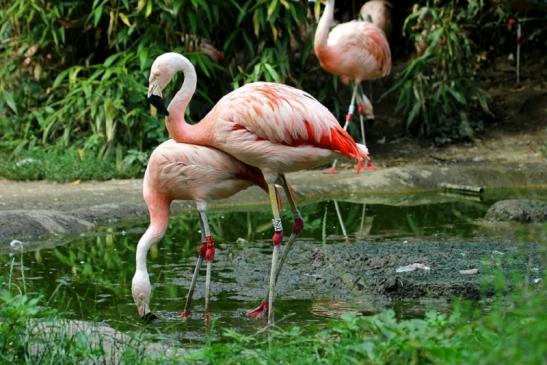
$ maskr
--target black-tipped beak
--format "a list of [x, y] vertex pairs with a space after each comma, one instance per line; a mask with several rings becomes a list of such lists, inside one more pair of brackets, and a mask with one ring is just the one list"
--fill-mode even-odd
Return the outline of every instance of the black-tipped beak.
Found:
[[148, 97], [148, 102], [152, 105], [157, 109], [159, 114], [162, 115], [168, 116], [170, 114], [169, 113], [165, 105], [164, 99], [160, 96], [153, 94]]
[[141, 319], [145, 322], [148, 323], [152, 322], [152, 321], [157, 319], [158, 317], [151, 312], [147, 312]]

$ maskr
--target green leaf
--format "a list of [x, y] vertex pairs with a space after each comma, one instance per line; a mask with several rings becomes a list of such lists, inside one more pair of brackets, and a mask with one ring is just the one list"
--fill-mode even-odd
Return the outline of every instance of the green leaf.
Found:
[[12, 94], [10, 92], [6, 91], [4, 91], [3, 94], [3, 98], [10, 109], [15, 113], [17, 113], [17, 106], [14, 99]]

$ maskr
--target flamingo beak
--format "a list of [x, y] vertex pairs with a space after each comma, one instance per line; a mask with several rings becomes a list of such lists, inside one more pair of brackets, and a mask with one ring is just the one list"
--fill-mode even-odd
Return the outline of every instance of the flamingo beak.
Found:
[[148, 102], [156, 108], [161, 115], [169, 116], [169, 113], [165, 105], [165, 102], [163, 98], [160, 86], [157, 79], [152, 79], [149, 84], [148, 93]]
[[157, 317], [156, 315], [155, 315], [148, 309], [146, 304], [144, 303], [143, 303], [139, 306], [138, 307], [138, 311], [139, 315], [144, 322], [148, 323], [158, 318]]
[[148, 323], [152, 322], [152, 321], [157, 319], [158, 317], [151, 312], [149, 312], [140, 318], [145, 322]]

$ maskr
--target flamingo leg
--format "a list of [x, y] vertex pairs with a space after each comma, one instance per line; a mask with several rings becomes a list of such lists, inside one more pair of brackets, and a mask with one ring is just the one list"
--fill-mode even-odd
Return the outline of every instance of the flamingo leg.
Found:
[[522, 34], [522, 31], [520, 21], [517, 25], [517, 50], [516, 55], [517, 53], [516, 60], [516, 72], [517, 84], [521, 83], [520, 82], [520, 63]]
[[300, 212], [296, 206], [295, 198], [294, 193], [288, 184], [284, 175], [280, 175], [280, 182], [283, 188], [288, 200], [294, 219], [294, 223], [292, 229], [291, 234], [286, 244], [281, 253], [280, 261], [279, 261], [275, 277], [276, 284], [283, 265], [296, 239], [302, 230], [304, 225], [303, 219]]
[[[362, 139], [362, 144], [366, 146], [365, 127], [365, 120], [374, 120], [374, 114], [372, 104], [365, 94], [362, 88], [362, 85], [359, 86], [360, 93], [358, 97], [358, 106], [357, 108], [359, 116]], [[358, 168], [363, 169], [374, 169], [376, 166], [372, 162], [366, 161]]]
[[[354, 86], [351, 100], [345, 120], [345, 125], [344, 123], [343, 129], [346, 131], [348, 127], [350, 121], [352, 120], [355, 108], [355, 103], [359, 84], [354, 82]], [[336, 169], [337, 160], [334, 160], [333, 164], [329, 170], [327, 170], [327, 173], [331, 173], [334, 174], [337, 172]]]
[[[274, 279], [274, 283], [276, 284], [278, 280], [282, 267], [296, 239], [303, 228], [304, 224], [303, 219], [300, 212], [296, 206], [294, 193], [287, 183], [284, 175], [280, 175], [279, 183], [282, 185], [288, 200], [294, 218], [294, 222], [291, 234], [281, 253], [279, 260], [275, 268]], [[250, 318], [257, 319], [262, 318], [268, 308], [268, 303], [270, 291], [270, 287], [268, 287], [265, 298], [257, 308], [248, 311], [247, 314]]]
[[267, 305], [268, 311], [268, 324], [272, 325], [274, 320], [273, 303], [275, 296], [276, 273], [279, 254], [280, 245], [283, 238], [283, 231], [282, 222], [280, 216], [280, 198], [274, 183], [268, 183], [271, 207], [272, 206], [274, 234], [272, 238], [273, 248], [271, 266], [270, 277], [268, 291], [268, 301]]
[[206, 213], [207, 204], [204, 202], [199, 202], [195, 205], [197, 205], [200, 216], [203, 226], [203, 230], [205, 237], [204, 257], [206, 262], [206, 270], [205, 293], [205, 320], [207, 324], [210, 323], [211, 318], [210, 311], [210, 287], [212, 270], [212, 266], [214, 258], [215, 251], [214, 244], [214, 240], [211, 234]]
[[342, 232], [344, 237], [347, 243], [349, 240], [348, 235], [346, 230], [344, 222], [342, 216], [337, 200], [333, 200], [335, 208]]
[[189, 290], [187, 294], [185, 306], [183, 312], [179, 315], [183, 318], [189, 317], [193, 294], [203, 259], [205, 255], [205, 252], [207, 248], [205, 240], [205, 233], [203, 221], [200, 214], [199, 218], [201, 229], [201, 241], [202, 243], [199, 248], [197, 254], [197, 258], [196, 263]]

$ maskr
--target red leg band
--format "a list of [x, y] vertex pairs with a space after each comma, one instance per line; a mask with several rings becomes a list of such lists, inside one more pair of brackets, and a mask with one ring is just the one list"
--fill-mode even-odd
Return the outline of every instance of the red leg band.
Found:
[[292, 233], [297, 234], [299, 234], [303, 228], [304, 226], [304, 222], [302, 218], [298, 217], [296, 217], [294, 222], [292, 230]]
[[275, 231], [272, 240], [274, 246], [279, 245], [281, 244], [283, 237], [283, 231]]

